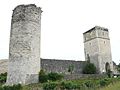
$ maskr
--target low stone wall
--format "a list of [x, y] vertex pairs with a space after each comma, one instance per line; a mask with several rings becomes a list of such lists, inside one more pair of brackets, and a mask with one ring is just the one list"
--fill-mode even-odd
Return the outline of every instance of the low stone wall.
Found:
[[64, 79], [67, 80], [77, 80], [83, 78], [92, 78], [97, 77], [95, 78], [99, 77], [98, 78], [102, 77], [100, 78], [107, 76], [104, 74], [72, 74], [70, 75], [64, 75]]

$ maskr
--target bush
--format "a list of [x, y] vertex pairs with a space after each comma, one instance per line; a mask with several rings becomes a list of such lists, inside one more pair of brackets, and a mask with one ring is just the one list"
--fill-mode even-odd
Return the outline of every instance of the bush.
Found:
[[94, 64], [92, 63], [87, 62], [87, 63], [83, 69], [83, 74], [95, 74], [96, 72], [96, 68]]
[[56, 88], [58, 84], [54, 82], [51, 82], [43, 84], [43, 90], [52, 90], [56, 89]]
[[47, 82], [48, 78], [48, 75], [45, 74], [44, 70], [41, 70], [39, 73], [39, 82], [42, 83]]
[[43, 71], [45, 70], [41, 70], [39, 73], [39, 81], [40, 83], [44, 83], [48, 81], [48, 80], [53, 81], [61, 80], [63, 77], [63, 75], [56, 73], [54, 73], [52, 72], [47, 74]]
[[109, 70], [105, 73], [107, 74], [110, 79], [112, 75], [112, 71], [110, 70]]
[[86, 87], [90, 88], [94, 87], [94, 83], [91, 81], [87, 81], [84, 83]]
[[104, 79], [100, 80], [100, 86], [106, 86], [110, 84], [111, 82], [111, 80], [109, 79]]
[[61, 88], [60, 86], [61, 90], [68, 89], [66, 90], [76, 89], [80, 89], [80, 85], [79, 85], [76, 83], [69, 81], [71, 82], [67, 82], [63, 81], [61, 84]]
[[54, 81], [61, 80], [63, 77], [63, 75], [56, 73], [55, 73], [52, 72], [48, 74], [48, 80]]
[[0, 90], [22, 90], [22, 88], [21, 84], [17, 84], [19, 85], [7, 86], [0, 87]]
[[0, 76], [0, 83], [5, 83], [7, 78], [7, 72], [5, 73], [1, 73]]

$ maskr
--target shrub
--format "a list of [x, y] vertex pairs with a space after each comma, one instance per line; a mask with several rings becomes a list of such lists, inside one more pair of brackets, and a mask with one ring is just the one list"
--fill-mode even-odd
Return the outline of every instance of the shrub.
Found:
[[58, 84], [54, 82], [51, 82], [43, 84], [43, 90], [54, 90], [57, 86]]
[[48, 78], [48, 75], [45, 74], [44, 70], [41, 70], [39, 73], [39, 82], [42, 83], [47, 82]]
[[90, 78], [92, 79], [87, 79], [75, 80], [69, 81], [55, 82], [44, 83], [43, 86], [43, 90], [97, 90], [99, 88], [109, 85], [111, 83], [116, 81], [117, 80], [118, 82], [118, 79], [114, 78], [98, 78], [100, 79], [96, 78]]
[[87, 62], [87, 63], [83, 69], [83, 74], [95, 74], [96, 72], [96, 68], [94, 64], [92, 63]]
[[0, 87], [0, 90], [22, 90], [22, 88], [21, 84], [17, 84], [19, 85], [7, 86]]
[[3, 73], [1, 73], [0, 76], [0, 83], [5, 83], [7, 78], [7, 72]]
[[54, 81], [61, 80], [63, 77], [63, 75], [56, 73], [55, 73], [52, 72], [48, 74], [48, 80]]
[[108, 76], [110, 79], [112, 75], [112, 71], [110, 69], [106, 72]]
[[19, 85], [13, 85], [12, 89], [13, 88], [12, 90], [21, 90], [22, 88], [21, 84], [17, 84]]
[[61, 84], [61, 88], [60, 86], [61, 90], [68, 89], [66, 90], [76, 89], [80, 89], [80, 85], [76, 84], [78, 83], [71, 82], [67, 82], [63, 81]]
[[42, 83], [49, 81], [47, 80], [54, 81], [61, 80], [63, 77], [63, 75], [56, 73], [50, 72], [52, 73], [45, 74], [44, 70], [41, 70], [39, 73], [39, 82]]
[[106, 86], [110, 84], [110, 79], [104, 79], [100, 80], [100, 86]]
[[72, 89], [72, 82], [63, 82], [61, 83], [62, 89]]
[[94, 83], [91, 81], [87, 81], [84, 83], [86, 87], [90, 88], [94, 87]]

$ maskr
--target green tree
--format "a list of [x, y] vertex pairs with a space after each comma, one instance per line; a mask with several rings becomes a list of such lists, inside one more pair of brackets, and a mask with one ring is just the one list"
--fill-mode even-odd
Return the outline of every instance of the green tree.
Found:
[[42, 83], [47, 82], [48, 78], [48, 76], [45, 72], [45, 71], [41, 69], [39, 73], [39, 82]]
[[96, 72], [96, 68], [94, 64], [89, 62], [87, 62], [87, 63], [83, 69], [83, 74], [95, 74]]
[[0, 83], [5, 83], [7, 78], [7, 72], [3, 73], [1, 73], [0, 76]]
[[53, 81], [62, 80], [63, 76], [63, 75], [58, 73], [52, 72], [50, 73], [48, 73], [48, 80]]

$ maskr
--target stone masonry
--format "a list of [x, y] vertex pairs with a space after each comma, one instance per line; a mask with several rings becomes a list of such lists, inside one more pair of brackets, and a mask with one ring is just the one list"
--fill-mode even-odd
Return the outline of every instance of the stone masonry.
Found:
[[99, 26], [95, 26], [95, 27], [89, 30], [84, 33], [83, 32], [84, 38], [84, 44], [85, 60], [87, 61], [89, 59], [91, 63], [95, 63], [94, 64], [97, 68], [98, 73], [102, 73], [106, 72], [106, 69], [111, 69], [109, 70], [113, 71], [113, 65], [111, 51], [110, 41], [108, 29], [106, 28], [101, 27]]
[[72, 74], [82, 74], [82, 71], [86, 63], [86, 61], [80, 61], [70, 60], [66, 60], [52, 59], [41, 59], [41, 69], [42, 69], [48, 73], [53, 72], [62, 73], [60, 74], [65, 74], [69, 75], [71, 73], [69, 72], [68, 71], [69, 67], [72, 65], [73, 66], [73, 70]]
[[38, 73], [40, 70], [40, 42], [41, 20], [41, 8], [40, 8], [33, 4], [28, 4], [30, 5], [20, 5], [16, 7], [13, 11], [12, 19], [11, 24], [10, 42], [9, 49], [9, 54], [8, 71], [7, 81], [6, 83], [7, 85], [20, 84], [18, 83], [22, 84], [37, 83], [38, 81]]
[[0, 73], [6, 72], [8, 72], [6, 85], [21, 84], [26, 84], [37, 83], [38, 81], [38, 74], [40, 70], [41, 69], [45, 70], [47, 73], [52, 72], [62, 73], [63, 74], [68, 75], [71, 73], [67, 71], [72, 64], [73, 68], [74, 68], [72, 74], [77, 74], [76, 79], [79, 77], [81, 77], [80, 74], [82, 74], [82, 70], [84, 67], [86, 63], [87, 59], [88, 60], [96, 66], [98, 73], [103, 73], [110, 69], [110, 70], [114, 72], [113, 68], [114, 70], [112, 59], [111, 51], [109, 34], [108, 29], [102, 27], [96, 26], [93, 28], [83, 33], [84, 39], [84, 45], [85, 59], [86, 61], [79, 61], [65, 60], [45, 59], [40, 59], [40, 52], [41, 24], [41, 15], [42, 11], [41, 8], [33, 4], [28, 4], [30, 5], [20, 5], [16, 7], [13, 11], [13, 13], [11, 23], [10, 43], [9, 48], [9, 60], [0, 61], [0, 69]]
[[[68, 60], [54, 59], [41, 59], [40, 62], [41, 60], [40, 66], [41, 64], [41, 68], [39, 69], [43, 69], [46, 73], [55, 72], [68, 75], [71, 73], [69, 71], [68, 73], [69, 66], [73, 65], [74, 69], [73, 68], [73, 73], [71, 74], [78, 74], [76, 75], [82, 74], [82, 70], [84, 67], [86, 63], [86, 61], [82, 61]], [[8, 69], [8, 61], [10, 60], [6, 59], [4, 60], [0, 60], [0, 73], [4, 73], [9, 71], [7, 71]]]
[[[69, 66], [72, 65], [74, 66], [73, 73], [71, 74], [80, 75], [82, 74], [82, 71], [85, 65], [86, 65], [86, 61], [82, 61], [78, 60], [80, 61], [71, 60], [67, 60], [53, 59], [41, 59], [41, 64], [40, 62], [41, 68], [39, 69], [43, 69], [43, 70], [47, 72], [45, 73], [53, 72], [62, 73], [60, 74], [70, 75], [70, 73], [68, 71]], [[3, 73], [8, 72], [8, 61], [10, 60], [6, 59], [4, 60], [0, 60], [0, 74]], [[117, 74], [118, 73], [116, 69], [117, 68], [115, 62], [113, 65], [114, 73]]]

